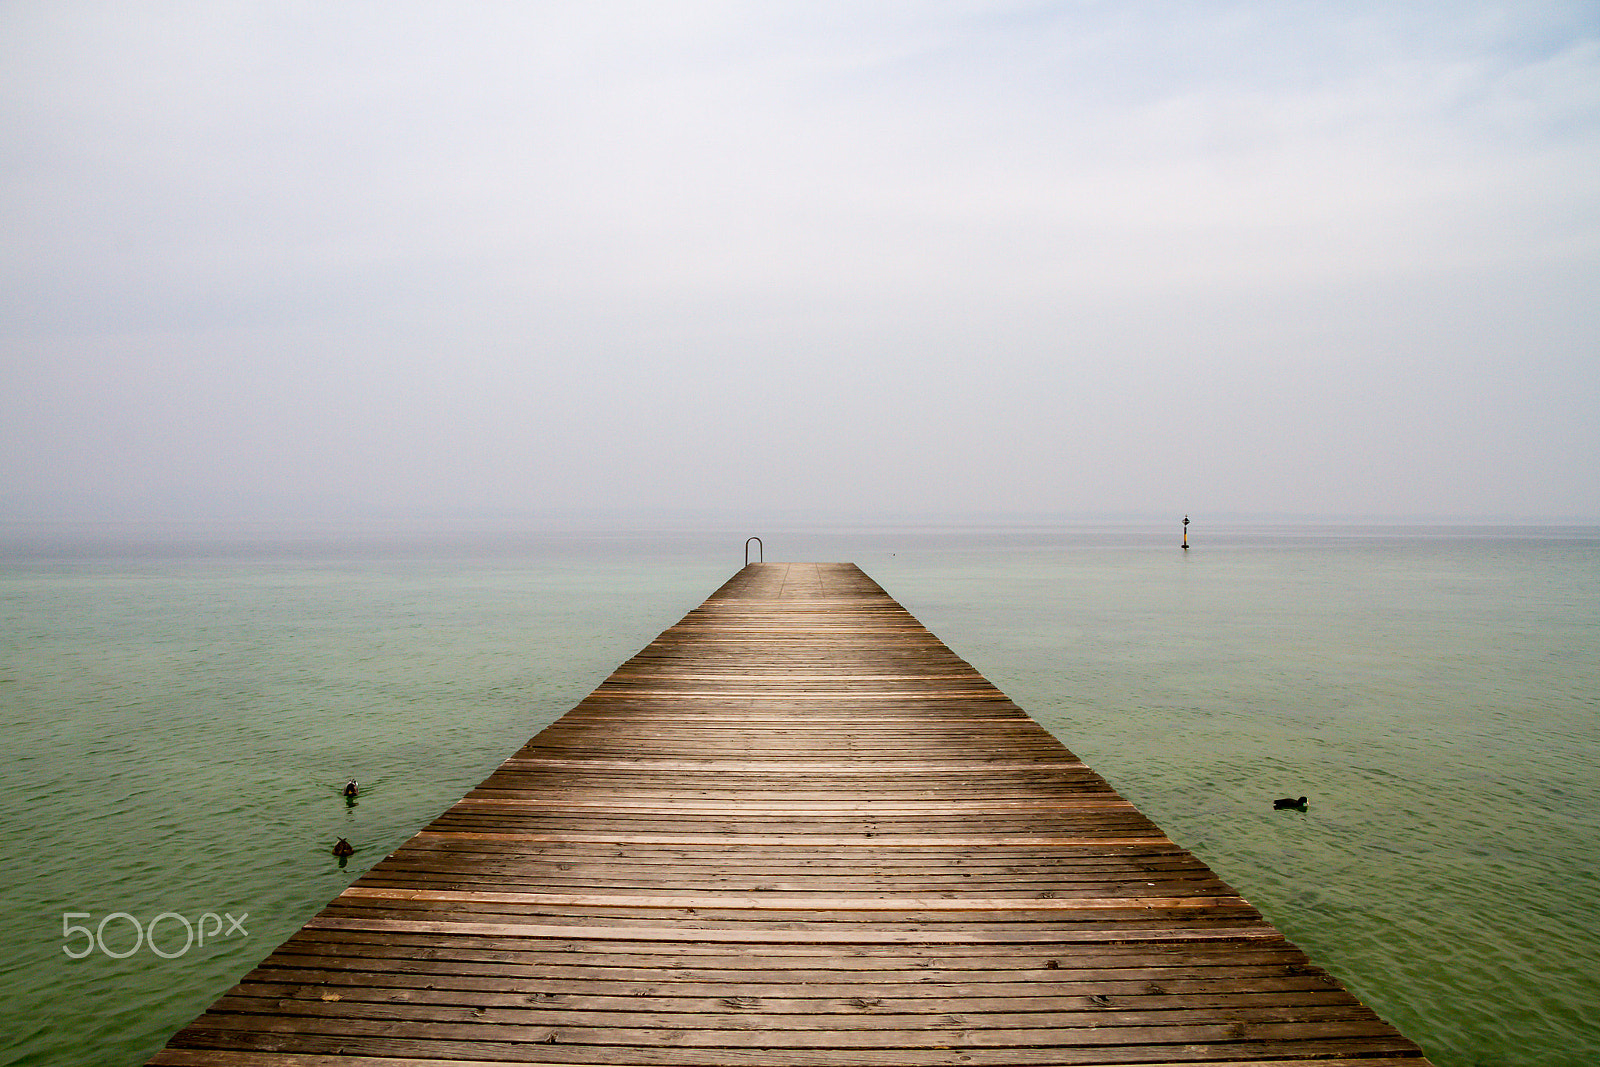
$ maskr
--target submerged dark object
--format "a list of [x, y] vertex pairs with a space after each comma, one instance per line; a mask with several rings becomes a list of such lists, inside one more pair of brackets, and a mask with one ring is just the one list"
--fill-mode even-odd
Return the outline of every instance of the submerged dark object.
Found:
[[357, 782], [352, 779], [343, 787], [343, 795], [348, 798], [355, 798], [359, 792], [359, 787]]
[[1294, 798], [1282, 798], [1274, 801], [1273, 806], [1275, 810], [1295, 810], [1303, 812], [1307, 810], [1308, 805], [1306, 796], [1302, 796], [1296, 799]]
[[353, 854], [355, 850], [354, 846], [344, 838], [340, 838], [332, 848], [332, 854], [341, 858], [347, 857]]

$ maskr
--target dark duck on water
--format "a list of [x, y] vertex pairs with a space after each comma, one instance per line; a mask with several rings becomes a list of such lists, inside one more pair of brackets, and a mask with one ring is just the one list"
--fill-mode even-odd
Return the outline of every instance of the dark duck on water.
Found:
[[1295, 810], [1304, 812], [1308, 809], [1307, 797], [1302, 796], [1298, 798], [1281, 798], [1274, 801], [1273, 806], [1275, 810]]

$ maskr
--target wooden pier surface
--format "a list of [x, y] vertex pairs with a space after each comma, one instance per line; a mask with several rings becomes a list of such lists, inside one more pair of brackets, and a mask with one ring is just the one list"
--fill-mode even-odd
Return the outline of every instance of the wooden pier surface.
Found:
[[481, 1067], [492, 1064], [904, 1067], [927, 1065], [1235, 1064], [1370, 1067], [1426, 1064], [1419, 1050], [1312, 963], [1230, 887], [1173, 842], [852, 564], [750, 564], [502, 765], [490, 778], [341, 894], [149, 1062], [167, 1067]]

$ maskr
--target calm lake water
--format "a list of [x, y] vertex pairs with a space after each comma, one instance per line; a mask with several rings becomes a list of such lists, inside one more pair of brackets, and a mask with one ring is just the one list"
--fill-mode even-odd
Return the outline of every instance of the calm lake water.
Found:
[[[852, 560], [1159, 823], [1260, 907], [1275, 924], [1446, 1067], [1600, 1063], [1600, 528], [1202, 527], [1183, 554], [1174, 527], [876, 527], [704, 532], [374, 534], [351, 531], [13, 530], [0, 537], [0, 858], [1, 1064], [137, 1065], [355, 878], [415, 832], [741, 566], [744, 534], [761, 533], [769, 559]], [[1274, 796], [1309, 796], [1307, 814], [1271, 811]], [[342, 870], [328, 850], [342, 836], [360, 849]], [[352, 776], [367, 787], [353, 808], [338, 793]]]

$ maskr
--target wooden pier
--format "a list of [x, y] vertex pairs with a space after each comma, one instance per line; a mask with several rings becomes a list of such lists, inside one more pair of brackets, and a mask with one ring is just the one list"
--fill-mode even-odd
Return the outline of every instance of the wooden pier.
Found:
[[726, 1067], [1159, 1064], [1354, 1067], [1424, 1066], [1420, 1051], [1306, 958], [1230, 887], [1170, 839], [850, 563], [748, 565], [434, 822], [347, 889], [149, 1062], [167, 1067], [478, 1067], [505, 1064]]

